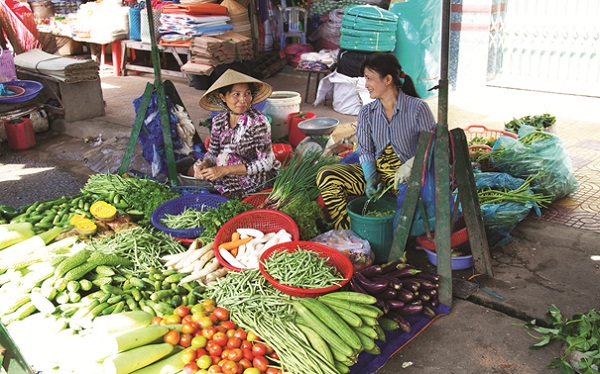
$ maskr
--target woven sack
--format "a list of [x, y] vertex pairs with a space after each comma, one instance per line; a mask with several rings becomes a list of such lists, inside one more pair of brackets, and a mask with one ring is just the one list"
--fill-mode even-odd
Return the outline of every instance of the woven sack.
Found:
[[0, 82], [13, 81], [17, 79], [16, 72], [13, 55], [11, 51], [0, 48]]
[[[150, 32], [149, 25], [147, 9], [143, 8], [140, 12], [140, 26], [141, 42], [150, 44], [151, 42]], [[160, 9], [152, 9], [154, 25], [155, 36], [157, 42], [160, 38], [160, 34], [158, 31], [160, 24], [160, 17], [161, 13]]]

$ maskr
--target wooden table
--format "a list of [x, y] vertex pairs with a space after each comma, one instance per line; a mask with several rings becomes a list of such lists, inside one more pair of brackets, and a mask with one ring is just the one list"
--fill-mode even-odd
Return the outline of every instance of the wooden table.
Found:
[[[123, 54], [125, 56], [122, 60], [121, 70], [123, 75], [126, 76], [128, 70], [154, 73], [154, 68], [146, 66], [137, 65], [131, 64], [127, 62], [127, 50], [136, 50], [151, 51], [152, 47], [151, 43], [144, 43], [140, 41], [130, 40], [123, 40], [121, 42]], [[170, 53], [174, 58], [180, 67], [184, 65], [184, 61], [182, 60], [180, 55], [185, 55], [187, 60], [189, 60], [190, 56], [189, 48], [185, 47], [169, 46], [157, 45], [159, 52]], [[180, 77], [188, 78], [188, 74], [180, 71], [161, 69], [161, 74]]]
[[120, 68], [123, 54], [122, 50], [121, 41], [123, 39], [99, 39], [87, 38], [73, 37], [73, 40], [85, 43], [89, 43], [93, 55], [94, 53], [95, 45], [100, 47], [100, 67], [102, 68], [107, 65], [106, 58], [105, 59], [106, 51], [106, 45], [111, 44], [112, 58], [113, 76], [121, 76], [121, 70]]

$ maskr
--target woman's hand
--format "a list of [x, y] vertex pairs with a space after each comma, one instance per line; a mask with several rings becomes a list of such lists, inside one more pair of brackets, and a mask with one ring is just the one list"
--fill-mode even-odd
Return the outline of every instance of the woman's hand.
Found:
[[215, 166], [213, 167], [199, 168], [195, 170], [195, 177], [199, 179], [204, 179], [212, 181], [219, 179], [228, 174], [226, 172], [227, 166]]

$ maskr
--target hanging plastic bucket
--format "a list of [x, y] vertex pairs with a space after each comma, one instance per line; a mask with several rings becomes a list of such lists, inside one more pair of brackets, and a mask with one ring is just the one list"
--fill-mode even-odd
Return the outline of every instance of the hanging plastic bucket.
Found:
[[272, 131], [271, 138], [275, 140], [287, 137], [289, 133], [289, 125], [287, 121], [289, 114], [300, 111], [300, 105], [302, 101], [301, 95], [297, 92], [289, 91], [274, 91], [269, 98], [267, 98], [264, 112], [272, 117], [271, 127]]
[[350, 222], [350, 229], [359, 236], [369, 242], [375, 255], [375, 263], [381, 264], [388, 261], [388, 259], [392, 244], [394, 227], [393, 226], [394, 214], [396, 210], [396, 197], [387, 195], [374, 202], [369, 204], [367, 208], [367, 212], [383, 212], [392, 211], [391, 215], [380, 217], [374, 217], [363, 215], [363, 209], [368, 198], [364, 196], [352, 200], [347, 206]]
[[10, 123], [13, 121], [6, 121], [4, 124], [6, 132], [7, 139], [9, 147], [13, 150], [24, 150], [32, 148], [36, 145], [36, 141], [34, 133], [32, 124], [28, 118], [20, 118], [18, 123]]
[[[295, 149], [298, 145], [306, 136], [298, 127], [298, 124], [303, 121], [308, 119], [315, 118], [315, 113], [311, 112], [296, 112], [288, 114], [288, 121], [290, 130], [289, 131], [289, 142]], [[303, 113], [303, 117], [299, 115]]]

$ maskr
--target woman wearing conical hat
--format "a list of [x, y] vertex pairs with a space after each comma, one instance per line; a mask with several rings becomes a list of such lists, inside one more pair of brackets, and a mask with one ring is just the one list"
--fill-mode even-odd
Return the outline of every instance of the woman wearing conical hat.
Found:
[[273, 180], [281, 166], [272, 149], [270, 124], [266, 116], [251, 106], [268, 98], [272, 91], [271, 86], [261, 81], [231, 69], [229, 69], [212, 85], [200, 99], [200, 107], [210, 111], [221, 111], [212, 119], [212, 123], [209, 147], [203, 159], [196, 161], [193, 167], [193, 177], [209, 181], [218, 192], [230, 198], [243, 197], [262, 189], [272, 187]]

